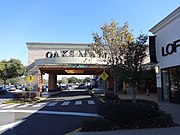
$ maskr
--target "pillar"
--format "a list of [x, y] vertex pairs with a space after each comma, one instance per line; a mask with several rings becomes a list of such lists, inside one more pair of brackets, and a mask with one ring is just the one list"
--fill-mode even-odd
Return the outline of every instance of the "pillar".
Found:
[[43, 79], [41, 70], [38, 70], [38, 92], [42, 93], [40, 92], [42, 92], [42, 87]]
[[123, 83], [123, 93], [126, 94], [127, 92], [126, 86], [126, 82], [124, 80]]
[[114, 81], [112, 76], [110, 75], [108, 79], [108, 89], [111, 91], [113, 91], [114, 87]]
[[48, 86], [48, 91], [57, 91], [57, 75], [54, 73], [49, 73], [49, 77]]

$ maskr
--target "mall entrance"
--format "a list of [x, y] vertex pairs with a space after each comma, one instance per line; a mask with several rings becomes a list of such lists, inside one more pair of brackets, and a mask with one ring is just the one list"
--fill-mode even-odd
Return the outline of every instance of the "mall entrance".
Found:
[[104, 86], [106, 89], [111, 88], [113, 88], [112, 84], [112, 77], [109, 70], [104, 70], [108, 67], [105, 67], [105, 65], [70, 65], [63, 65], [58, 64], [54, 65], [39, 65], [38, 68], [38, 91], [41, 92], [42, 92], [43, 79], [43, 75], [46, 74], [48, 74], [48, 91], [50, 92], [54, 91], [58, 91], [57, 83], [57, 76], [60, 75], [92, 75], [94, 79], [97, 79], [104, 71], [108, 74], [108, 78], [103, 82], [105, 83]]

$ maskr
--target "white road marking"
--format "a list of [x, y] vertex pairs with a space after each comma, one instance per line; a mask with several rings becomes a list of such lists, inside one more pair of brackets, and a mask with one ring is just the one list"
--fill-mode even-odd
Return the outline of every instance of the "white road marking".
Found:
[[45, 103], [38, 103], [32, 106], [33, 107], [42, 107], [40, 106], [47, 104]]
[[1, 108], [6, 109], [12, 108], [21, 104], [11, 104], [13, 105], [9, 105]]
[[88, 100], [88, 102], [87, 100], [88, 104], [92, 105], [96, 103], [92, 100]]
[[0, 107], [8, 106], [10, 104], [1, 104]]
[[76, 100], [75, 105], [82, 105], [82, 101], [77, 101]]
[[65, 106], [69, 105], [70, 101], [66, 101], [64, 102], [60, 105]]
[[51, 102], [51, 103], [46, 106], [54, 106], [59, 102]]
[[21, 105], [16, 108], [24, 108], [29, 106], [33, 104], [23, 104], [25, 105]]
[[[6, 130], [15, 128], [16, 127], [20, 124], [26, 120], [21, 120], [19, 121], [18, 121], [8, 124], [0, 126], [0, 131]], [[4, 131], [4, 132], [5, 132], [6, 131]]]
[[91, 113], [87, 113], [73, 112], [65, 112], [51, 111], [45, 111], [31, 110], [0, 110], [0, 113], [8, 112], [15, 113], [32, 113], [45, 114], [60, 115], [67, 115], [76, 116], [91, 117], [101, 117], [97, 114]]

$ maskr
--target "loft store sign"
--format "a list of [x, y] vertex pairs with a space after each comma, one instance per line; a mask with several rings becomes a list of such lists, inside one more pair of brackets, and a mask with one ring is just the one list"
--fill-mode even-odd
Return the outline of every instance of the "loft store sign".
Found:
[[163, 46], [162, 49], [162, 56], [165, 56], [170, 55], [177, 52], [177, 47], [179, 47], [180, 45], [180, 39], [177, 40], [172, 43], [167, 44], [165, 48]]
[[[60, 51], [50, 51], [46, 52], [45, 56], [47, 57], [45, 58], [52, 58], [67, 57], [96, 57], [94, 53], [90, 50], [77, 50], [79, 51], [75, 50], [64, 50]], [[107, 53], [105, 53], [100, 57], [103, 58], [107, 58]]]

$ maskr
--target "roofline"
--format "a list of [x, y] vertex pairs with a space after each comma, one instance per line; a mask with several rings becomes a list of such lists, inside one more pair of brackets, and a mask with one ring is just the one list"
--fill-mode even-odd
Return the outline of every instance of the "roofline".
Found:
[[92, 43], [59, 43], [55, 42], [57, 43], [53, 42], [26, 42], [27, 45], [89, 45]]
[[154, 34], [155, 33], [165, 26], [166, 25], [170, 23], [172, 21], [180, 16], [180, 6], [178, 7], [176, 8], [178, 9], [176, 9], [172, 12], [166, 17], [162, 20], [149, 30], [151, 32]]
[[52, 43], [48, 42], [50, 43], [46, 42], [27, 42], [26, 44], [28, 49], [30, 50], [31, 49], [37, 49], [35, 50], [44, 48], [49, 49], [51, 48], [52, 50], [52, 45], [54, 49], [58, 49], [56, 48], [60, 49], [60, 48], [62, 49], [67, 48], [65, 49], [70, 48], [83, 48], [81, 47], [86, 48], [88, 47], [92, 44], [82, 43]]

